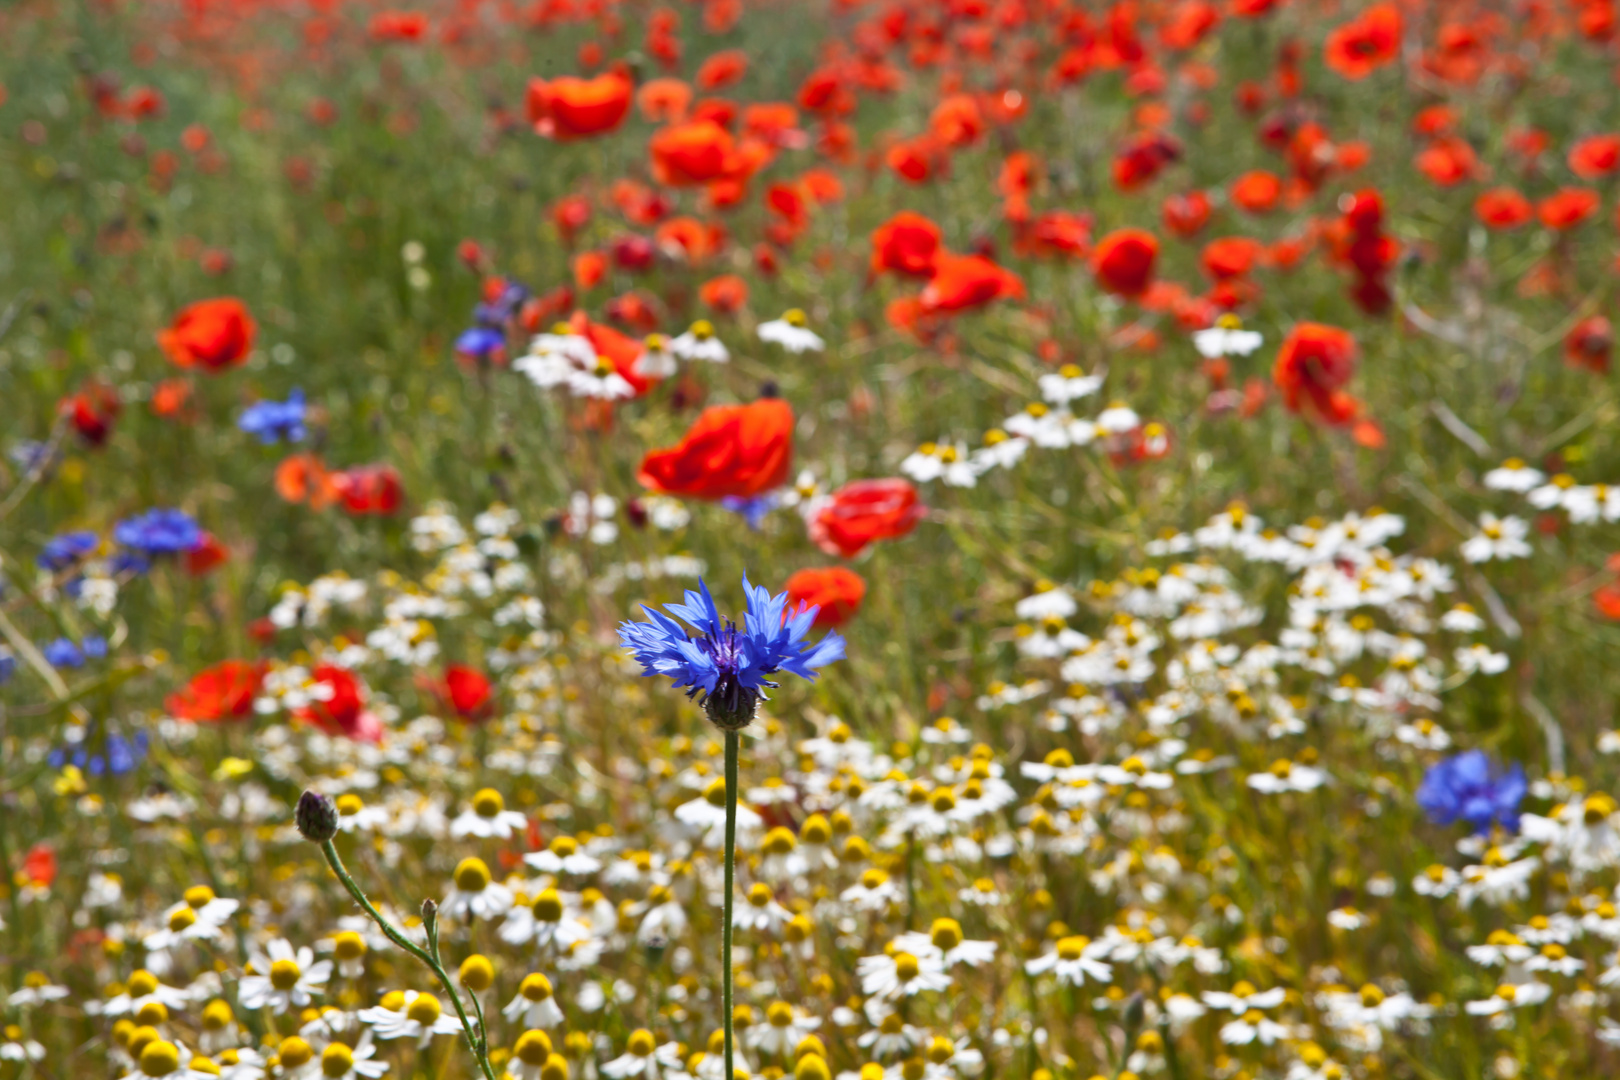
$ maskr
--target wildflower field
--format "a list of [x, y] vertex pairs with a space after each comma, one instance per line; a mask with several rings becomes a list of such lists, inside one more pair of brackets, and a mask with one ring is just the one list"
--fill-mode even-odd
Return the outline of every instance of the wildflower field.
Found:
[[18, 0], [0, 9], [0, 1008], [0, 1078], [495, 1080], [1584, 1080], [1620, 1072], [1620, 404], [1611, 371], [1620, 229], [1620, 36], [1614, 0], [399, 0]]

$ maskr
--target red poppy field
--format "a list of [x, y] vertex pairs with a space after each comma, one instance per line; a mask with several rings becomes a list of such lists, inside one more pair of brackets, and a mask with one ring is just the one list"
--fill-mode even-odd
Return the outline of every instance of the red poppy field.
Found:
[[0, 799], [0, 1078], [634, 1080], [1500, 1080], [1610, 1076], [1620, 1061], [1620, 407], [1612, 373], [1620, 240], [1620, 33], [1612, 0], [1339, 3], [1310, 0], [400, 0], [21, 0], [0, 19]]

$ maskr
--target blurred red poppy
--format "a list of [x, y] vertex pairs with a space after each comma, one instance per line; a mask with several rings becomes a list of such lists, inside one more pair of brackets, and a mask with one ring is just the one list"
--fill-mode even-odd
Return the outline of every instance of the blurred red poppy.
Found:
[[628, 77], [620, 72], [609, 72], [589, 79], [567, 76], [551, 80], [531, 79], [527, 87], [526, 104], [527, 118], [539, 134], [561, 141], [587, 138], [612, 131], [620, 125], [628, 112], [632, 98], [632, 86]]
[[1342, 389], [1354, 374], [1358, 350], [1353, 337], [1343, 329], [1312, 322], [1302, 322], [1293, 327], [1282, 344], [1274, 366], [1273, 379], [1290, 411], [1313, 414], [1331, 425], [1345, 424], [1356, 416], [1358, 403]]
[[353, 516], [386, 516], [395, 513], [399, 508], [403, 494], [399, 473], [391, 466], [380, 463], [355, 467], [336, 474], [333, 479], [345, 511]]
[[382, 722], [378, 716], [365, 708], [362, 685], [357, 677], [347, 669], [330, 664], [316, 666], [312, 673], [311, 703], [295, 711], [295, 718], [311, 724], [330, 734], [346, 737], [356, 741], [380, 743], [383, 735]]
[[1516, 228], [1528, 222], [1533, 215], [1533, 209], [1528, 199], [1514, 188], [1501, 187], [1488, 190], [1480, 194], [1474, 204], [1475, 217], [1488, 228], [1502, 230]]
[[1556, 231], [1568, 230], [1590, 218], [1597, 210], [1601, 201], [1597, 191], [1581, 188], [1564, 188], [1542, 200], [1537, 206], [1537, 214], [1543, 226]]
[[240, 300], [231, 297], [199, 301], [186, 307], [176, 317], [171, 326], [158, 334], [158, 343], [174, 364], [182, 369], [199, 368], [210, 373], [216, 373], [239, 365], [246, 360], [252, 348], [256, 333], [256, 323]]
[[913, 277], [932, 276], [935, 260], [942, 247], [942, 233], [938, 225], [923, 215], [903, 210], [872, 232], [870, 267], [873, 274], [889, 271]]
[[842, 625], [858, 612], [868, 587], [860, 575], [846, 568], [834, 566], [823, 568], [809, 568], [798, 571], [789, 577], [785, 585], [790, 613], [811, 605], [819, 608], [813, 625], [814, 629], [827, 629]]
[[224, 661], [195, 675], [184, 688], [168, 696], [164, 708], [175, 718], [191, 722], [215, 722], [249, 717], [265, 671], [264, 665], [235, 659]]
[[810, 539], [828, 553], [852, 559], [874, 541], [901, 537], [910, 533], [925, 515], [927, 508], [920, 502], [915, 487], [903, 478], [852, 481], [825, 498], [812, 514], [809, 524]]
[[1593, 316], [1581, 320], [1569, 331], [1563, 343], [1563, 352], [1566, 363], [1573, 367], [1585, 369], [1598, 374], [1608, 373], [1614, 341], [1613, 329], [1609, 320], [1601, 316]]
[[100, 447], [106, 442], [122, 409], [122, 399], [115, 388], [99, 380], [91, 379], [83, 383], [79, 391], [62, 400], [58, 407], [60, 413], [66, 415], [80, 438], [91, 447]]
[[1394, 4], [1384, 3], [1368, 8], [1353, 20], [1336, 28], [1327, 35], [1324, 48], [1324, 60], [1328, 67], [1350, 81], [1360, 81], [1398, 56], [1403, 28], [1402, 17]]
[[979, 255], [961, 256], [943, 253], [935, 259], [935, 273], [920, 295], [920, 305], [925, 312], [947, 314], [973, 309], [1003, 298], [1021, 299], [1025, 294], [1023, 282], [1016, 274]]
[[1569, 152], [1568, 163], [1572, 172], [1582, 179], [1591, 180], [1612, 174], [1620, 167], [1620, 134], [1603, 134], [1588, 137], [1579, 141]]
[[659, 182], [671, 186], [691, 186], [704, 184], [724, 176], [728, 168], [728, 160], [735, 151], [735, 143], [731, 134], [711, 120], [698, 120], [663, 128], [653, 136], [649, 144], [653, 173]]
[[53, 849], [44, 843], [36, 843], [25, 853], [21, 874], [23, 884], [49, 889], [58, 875], [58, 862]]
[[187, 574], [194, 577], [204, 576], [228, 560], [228, 551], [220, 541], [211, 532], [203, 531], [198, 544], [183, 555], [182, 565]]
[[677, 445], [647, 452], [638, 471], [638, 481], [654, 492], [716, 501], [727, 496], [752, 497], [776, 488], [786, 481], [792, 458], [793, 412], [786, 402], [776, 398], [765, 398], [746, 405], [712, 406], [704, 410]]
[[1140, 296], [1153, 281], [1158, 249], [1157, 238], [1144, 230], [1133, 228], [1123, 228], [1110, 233], [1097, 244], [1092, 257], [1092, 268], [1100, 285], [1109, 292], [1124, 296]]

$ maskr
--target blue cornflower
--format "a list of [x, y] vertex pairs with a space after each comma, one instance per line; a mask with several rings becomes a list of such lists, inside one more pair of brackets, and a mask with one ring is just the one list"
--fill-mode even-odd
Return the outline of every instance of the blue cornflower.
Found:
[[266, 446], [282, 440], [299, 443], [306, 435], [305, 421], [306, 415], [305, 395], [301, 389], [293, 389], [285, 402], [262, 400], [248, 407], [238, 418], [238, 429], [258, 437]]
[[85, 656], [77, 644], [64, 636], [51, 642], [42, 649], [43, 656], [52, 667], [69, 669], [81, 667], [85, 662]]
[[475, 326], [460, 334], [454, 344], [454, 349], [457, 354], [476, 361], [486, 361], [505, 348], [505, 335], [501, 330], [485, 326]]
[[14, 676], [16, 668], [16, 662], [14, 654], [8, 646], [0, 645], [0, 685], [7, 683]]
[[203, 535], [200, 527], [194, 519], [178, 509], [159, 508], [117, 523], [114, 529], [114, 539], [122, 546], [149, 556], [182, 553], [192, 551], [202, 543]]
[[786, 617], [788, 601], [786, 592], [773, 597], [767, 588], [751, 586], [745, 575], [742, 582], [748, 605], [742, 629], [720, 616], [705, 583], [700, 580], [700, 592], [686, 591], [684, 605], [666, 605], [666, 610], [698, 631], [692, 638], [676, 620], [644, 606], [651, 622], [623, 622], [619, 628], [620, 640], [643, 666], [644, 676], [668, 675], [677, 687], [688, 687], [688, 697], [703, 693], [703, 705], [712, 723], [732, 731], [747, 726], [765, 689], [779, 685], [767, 678], [781, 670], [813, 681], [817, 668], [844, 657], [845, 641], [834, 631], [812, 646], [804, 640], [814, 621], [818, 608], [809, 608]]
[[776, 505], [777, 499], [774, 493], [768, 492], [762, 495], [752, 496], [726, 496], [721, 499], [721, 505], [724, 509], [741, 515], [751, 531], [758, 531], [765, 517]]
[[1457, 754], [1438, 762], [1428, 770], [1416, 795], [1418, 803], [1435, 823], [1445, 825], [1460, 819], [1468, 822], [1480, 833], [1485, 833], [1494, 822], [1511, 831], [1517, 831], [1519, 819], [1518, 806], [1528, 789], [1523, 768], [1517, 762], [1504, 769], [1483, 751], [1476, 749]]
[[99, 537], [93, 531], [75, 531], [57, 535], [46, 542], [36, 559], [37, 566], [52, 573], [65, 569], [94, 552], [99, 544]]
[[502, 283], [499, 292], [494, 298], [477, 304], [474, 309], [474, 321], [485, 326], [497, 326], [505, 323], [516, 316], [524, 303], [528, 300], [531, 294], [527, 287], [521, 283], [507, 278]]

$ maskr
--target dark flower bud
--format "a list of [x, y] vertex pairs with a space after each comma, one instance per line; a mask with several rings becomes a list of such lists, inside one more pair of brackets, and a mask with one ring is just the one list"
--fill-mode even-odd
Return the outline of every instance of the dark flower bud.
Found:
[[430, 898], [423, 901], [421, 907], [421, 916], [425, 924], [431, 924], [436, 918], [438, 907], [435, 901]]
[[315, 843], [323, 843], [332, 839], [338, 832], [339, 814], [332, 800], [312, 790], [305, 790], [298, 801], [295, 812], [295, 823], [298, 830], [305, 839]]
[[1134, 1033], [1143, 1023], [1145, 1016], [1145, 1002], [1144, 995], [1139, 991], [1134, 993], [1126, 1000], [1123, 1010], [1123, 1022], [1127, 1031]]

